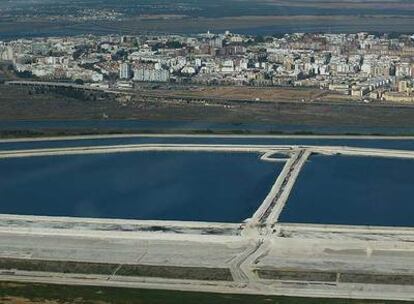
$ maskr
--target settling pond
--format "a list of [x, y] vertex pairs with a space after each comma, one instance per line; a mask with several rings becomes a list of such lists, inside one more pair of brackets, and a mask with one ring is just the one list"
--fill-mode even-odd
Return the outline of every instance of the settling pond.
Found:
[[[259, 153], [189, 152], [135, 152], [108, 154], [51, 156], [5, 159], [0, 160], [0, 213], [9, 214], [163, 220], [177, 220], [239, 223], [252, 216], [264, 199], [284, 166], [284, 162], [277, 163], [261, 161]], [[298, 223], [395, 226], [414, 227], [414, 160], [366, 157], [324, 156], [314, 155], [307, 161], [298, 178], [287, 202], [278, 220], [283, 223]], [[410, 150], [414, 150], [414, 140], [410, 138], [389, 139], [343, 138], [305, 138], [221, 137], [188, 136], [189, 137], [142, 137], [81, 139], [71, 140], [66, 139], [16, 142], [0, 141], [0, 150], [139, 144], [198, 144], [295, 145], [342, 146]]]
[[6, 159], [0, 159], [0, 213], [9, 214], [109, 218], [227, 222], [240, 222], [251, 216], [263, 201], [283, 167], [284, 163], [265, 162], [259, 159], [260, 155], [253, 153], [163, 152], [136, 152], [107, 154], [50, 156]]
[[299, 176], [291, 193], [290, 197], [279, 218], [279, 222], [325, 224], [365, 225], [386, 226], [401, 226], [414, 227], [414, 160], [387, 158], [339, 156], [311, 156]]

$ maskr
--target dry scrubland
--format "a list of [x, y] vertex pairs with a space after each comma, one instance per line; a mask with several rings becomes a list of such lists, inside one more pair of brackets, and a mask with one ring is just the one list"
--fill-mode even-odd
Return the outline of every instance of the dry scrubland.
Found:
[[[110, 95], [98, 97], [90, 94], [73, 97], [69, 97], [53, 92], [32, 93], [30, 89], [0, 85], [0, 120], [79, 119], [128, 119], [151, 120], [179, 120], [202, 121], [236, 123], [269, 123], [291, 125], [339, 126], [382, 127], [414, 127], [414, 105], [388, 105], [382, 104], [370, 105], [352, 102], [341, 103], [325, 102], [292, 102], [293, 95], [300, 99], [318, 96], [319, 92], [314, 90], [270, 89], [256, 89], [244, 88], [239, 91], [237, 98], [242, 97], [250, 100], [234, 100], [235, 88], [213, 88], [187, 90], [180, 89], [176, 92], [162, 90], [154, 91], [159, 97], [149, 97], [135, 94], [129, 102]], [[252, 101], [251, 96], [259, 96], [272, 98], [273, 102], [266, 101], [256, 102]], [[206, 102], [202, 97], [207, 95], [212, 96], [222, 96], [217, 100], [213, 98]], [[181, 98], [179, 94], [187, 95], [194, 95], [194, 98]], [[321, 96], [322, 100], [330, 99], [330, 96]], [[230, 100], [223, 96], [234, 96]]]

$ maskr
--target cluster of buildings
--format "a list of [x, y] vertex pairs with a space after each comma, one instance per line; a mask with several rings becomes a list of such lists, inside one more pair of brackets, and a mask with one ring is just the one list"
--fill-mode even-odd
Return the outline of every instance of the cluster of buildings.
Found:
[[134, 82], [152, 82], [189, 83], [209, 85], [290, 86], [314, 87], [361, 99], [369, 99], [413, 101], [414, 73], [414, 36], [402, 35], [395, 37], [384, 35], [378, 36], [367, 33], [347, 34], [311, 34], [299, 33], [265, 37], [233, 34], [227, 31], [221, 34], [207, 33], [195, 35], [89, 36], [75, 37], [23, 39], [4, 42], [0, 42], [0, 61], [10, 62], [18, 75], [50, 80], [81, 80], [86, 83], [111, 87], [133, 87]]

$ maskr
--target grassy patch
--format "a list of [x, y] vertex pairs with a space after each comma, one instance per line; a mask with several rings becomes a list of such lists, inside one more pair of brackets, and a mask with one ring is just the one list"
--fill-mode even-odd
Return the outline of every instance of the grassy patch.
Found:
[[256, 271], [260, 278], [274, 280], [310, 281], [332, 282], [336, 282], [338, 277], [339, 282], [350, 283], [380, 284], [399, 285], [414, 285], [414, 275], [397, 274], [365, 273], [346, 272], [324, 271], [303, 271], [271, 269], [257, 269]]
[[163, 266], [141, 265], [124, 265], [115, 273], [120, 276], [139, 276], [158, 277], [169, 278], [184, 279], [207, 280], [213, 280], [232, 281], [232, 277], [229, 269], [223, 268], [214, 268], [192, 267], [185, 267]]
[[381, 284], [410, 285], [414, 285], [414, 275], [391, 275], [387, 274], [353, 273], [341, 273], [340, 277], [340, 281], [348, 283], [360, 283]]
[[116, 275], [123, 276], [133, 276], [156, 277], [180, 279], [207, 280], [214, 280], [231, 281], [232, 277], [229, 269], [225, 268], [186, 267], [164, 266], [142, 265], [123, 265], [118, 270], [119, 264], [107, 263], [95, 263], [83, 262], [61, 261], [37, 260], [2, 258], [0, 260], [0, 269], [9, 270], [15, 270], [64, 273], [85, 274], [112, 275], [117, 270]]
[[117, 266], [116, 264], [90, 263], [85, 263], [65, 261], [50, 261], [36, 260], [16, 259], [2, 258], [0, 261], [0, 269], [11, 270], [35, 271], [40, 272], [52, 272], [67, 273], [90, 274], [97, 274], [108, 275], [112, 274], [115, 270]]
[[276, 270], [272, 270], [262, 269], [257, 271], [260, 278], [266, 279], [277, 280], [288, 280], [311, 281], [335, 282], [337, 275], [335, 272], [331, 272], [303, 271], [294, 271]]

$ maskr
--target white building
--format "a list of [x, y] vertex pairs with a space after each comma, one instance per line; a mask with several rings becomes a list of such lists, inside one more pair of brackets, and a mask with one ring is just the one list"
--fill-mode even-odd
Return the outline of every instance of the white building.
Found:
[[170, 73], [168, 70], [162, 69], [156, 69], [155, 67], [147, 66], [141, 66], [134, 70], [134, 76], [133, 80], [135, 81], [146, 82], [168, 82], [170, 79]]
[[234, 62], [231, 60], [227, 60], [223, 62], [221, 67], [221, 71], [224, 73], [230, 73], [234, 72]]
[[119, 68], [119, 78], [122, 79], [130, 79], [131, 77], [131, 69], [129, 64], [127, 63], [122, 63]]

